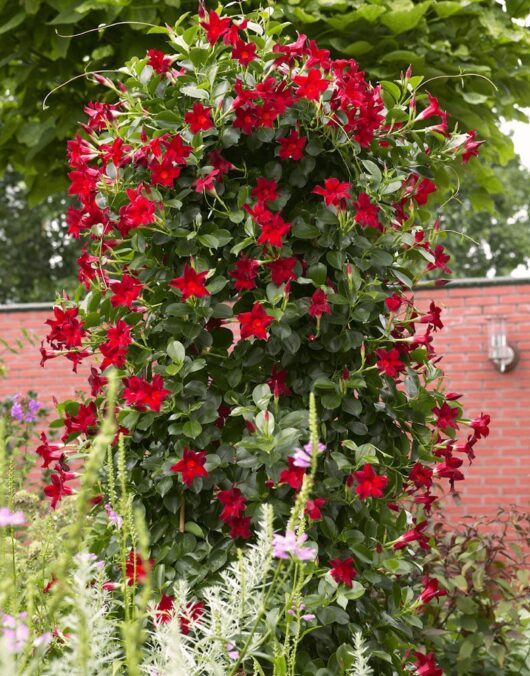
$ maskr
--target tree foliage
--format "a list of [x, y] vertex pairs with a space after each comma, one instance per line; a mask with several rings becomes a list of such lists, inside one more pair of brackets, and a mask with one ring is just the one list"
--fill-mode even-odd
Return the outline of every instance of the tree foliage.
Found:
[[[394, 80], [411, 63], [415, 74], [437, 79], [429, 83], [429, 89], [458, 123], [466, 129], [475, 128], [489, 143], [483, 154], [487, 161], [505, 162], [513, 156], [512, 142], [499, 130], [499, 118], [525, 120], [521, 109], [530, 106], [529, 34], [515, 21], [530, 12], [529, 0], [512, 0], [506, 3], [506, 10], [495, 0], [377, 0], [367, 3], [363, 0], [303, 1], [274, 3], [276, 18], [286, 18], [292, 21], [296, 29], [318, 39], [322, 46], [331, 48], [338, 55], [358, 58], [369, 78]], [[121, 22], [174, 23], [183, 12], [196, 9], [196, 0], [170, 0], [148, 3], [143, 0], [89, 0], [75, 4], [67, 0], [27, 0], [21, 4], [4, 0], [0, 5], [0, 79], [2, 83], [0, 137], [0, 170], [10, 164], [26, 178], [33, 204], [53, 192], [64, 190], [64, 144], [82, 115], [82, 107], [95, 93], [90, 78], [81, 78], [58, 90], [48, 100], [48, 109], [42, 111], [43, 100], [53, 88], [86, 71], [118, 68], [135, 53], [162, 46], [163, 38], [159, 35], [146, 35], [145, 26], [132, 23], [72, 38], [62, 37], [90, 30], [104, 23]], [[499, 182], [483, 167], [474, 177], [485, 193], [500, 191]], [[461, 78], [454, 76], [472, 73], [482, 76]]]
[[458, 198], [447, 203], [441, 214], [441, 228], [447, 230], [447, 239], [445, 245], [452, 257], [450, 265], [455, 277], [482, 277], [490, 275], [501, 276], [509, 275], [517, 266], [527, 267], [530, 259], [530, 234], [529, 201], [530, 172], [516, 160], [512, 160], [505, 167], [497, 166], [493, 169], [496, 178], [507, 187], [506, 191], [495, 193], [485, 200], [481, 190], [477, 191], [472, 175], [465, 175]]
[[58, 289], [73, 290], [77, 284], [75, 276], [77, 256], [79, 252], [79, 245], [68, 236], [64, 215], [67, 202], [63, 196], [50, 196], [42, 203], [32, 208], [28, 207], [26, 190], [22, 179], [9, 169], [0, 180], [0, 194], [4, 195], [0, 203], [0, 303], [19, 302], [46, 301], [53, 300]]

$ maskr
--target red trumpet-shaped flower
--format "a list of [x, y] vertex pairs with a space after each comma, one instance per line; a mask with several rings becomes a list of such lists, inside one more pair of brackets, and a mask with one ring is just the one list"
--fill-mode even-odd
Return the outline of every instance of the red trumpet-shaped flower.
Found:
[[442, 597], [447, 595], [447, 590], [439, 588], [439, 582], [436, 578], [422, 577], [422, 581], [424, 588], [418, 598], [423, 603], [427, 603], [431, 600], [438, 597]]
[[154, 560], [149, 559], [146, 563], [139, 553], [135, 553], [131, 550], [126, 561], [126, 569], [125, 574], [127, 578], [127, 584], [132, 587], [135, 583], [144, 584], [147, 578], [148, 573], [154, 564]]
[[288, 459], [288, 469], [281, 471], [279, 478], [279, 483], [286, 483], [297, 492], [301, 489], [305, 472], [304, 468], [295, 466], [294, 462], [294, 458], [290, 457]]
[[151, 383], [138, 376], [131, 376], [122, 380], [125, 386], [123, 393], [123, 397], [129, 406], [133, 406], [139, 410], [144, 410], [149, 409], [155, 411], [160, 411], [161, 405], [171, 392], [164, 388], [164, 383], [160, 374], [155, 374]]
[[474, 431], [474, 436], [478, 439], [489, 436], [489, 426], [491, 418], [488, 414], [481, 414], [481, 415], [471, 421], [471, 427]]
[[241, 338], [245, 339], [253, 336], [264, 341], [268, 339], [267, 327], [275, 318], [267, 314], [260, 303], [255, 303], [250, 311], [241, 313], [237, 315], [238, 320], [240, 323]]
[[234, 269], [229, 272], [229, 276], [236, 280], [234, 286], [237, 291], [246, 290], [250, 290], [254, 289], [256, 285], [255, 280], [257, 276], [259, 268], [259, 264], [257, 260], [250, 259], [242, 254], [236, 262]]
[[427, 520], [422, 522], [400, 536], [393, 545], [393, 548], [397, 550], [402, 549], [412, 542], [417, 541], [421, 548], [425, 550], [429, 550], [430, 546], [428, 541], [429, 539], [423, 532], [427, 526]]
[[211, 114], [211, 109], [197, 102], [192, 105], [192, 110], [187, 112], [184, 116], [184, 121], [189, 125], [191, 133], [195, 134], [201, 131], [206, 131], [214, 126]]
[[208, 19], [200, 22], [201, 27], [205, 29], [208, 41], [213, 46], [218, 40], [221, 37], [229, 30], [231, 23], [231, 19], [227, 17], [222, 19], [214, 10], [211, 10], [208, 15]]
[[125, 307], [132, 308], [132, 304], [140, 295], [143, 288], [143, 285], [138, 278], [125, 273], [121, 279], [110, 283], [110, 287], [112, 292], [111, 303], [113, 307], [123, 306]]
[[349, 192], [352, 186], [350, 183], [340, 181], [336, 178], [329, 178], [324, 180], [324, 186], [318, 186], [314, 188], [312, 192], [323, 197], [326, 206], [334, 206], [339, 210], [345, 208], [347, 204], [352, 198]]
[[375, 473], [371, 464], [365, 464], [362, 470], [354, 472], [354, 476], [358, 483], [356, 488], [356, 492], [359, 496], [361, 500], [371, 497], [382, 498], [384, 490], [388, 484], [388, 477], [382, 475], [378, 475]]
[[178, 472], [182, 474], [182, 481], [187, 487], [191, 486], [195, 478], [200, 477], [207, 477], [209, 472], [204, 468], [206, 452], [204, 451], [200, 451], [196, 452], [187, 448], [184, 448], [182, 459], [178, 462], [170, 467], [170, 471], [174, 472]]
[[217, 498], [224, 506], [224, 507], [220, 515], [221, 520], [227, 523], [241, 515], [241, 513], [245, 511], [246, 505], [246, 498], [236, 486], [231, 489], [221, 491], [217, 494]]
[[337, 583], [341, 583], [348, 587], [352, 587], [353, 578], [357, 576], [357, 572], [353, 565], [353, 559], [351, 558], [343, 559], [337, 558], [329, 561], [331, 568], [330, 573], [331, 575]]
[[324, 314], [331, 314], [331, 308], [327, 301], [327, 296], [325, 292], [321, 289], [317, 289], [313, 294], [311, 298], [311, 304], [309, 308], [309, 314], [314, 317], [319, 318]]
[[208, 274], [208, 271], [197, 273], [194, 268], [187, 264], [185, 264], [183, 274], [182, 276], [173, 279], [168, 283], [171, 287], [180, 289], [182, 293], [182, 299], [186, 300], [191, 297], [203, 298], [210, 295], [210, 292], [205, 287], [204, 282]]
[[416, 659], [415, 665], [415, 674], [418, 676], [443, 676], [443, 670], [436, 665], [435, 658], [433, 653], [424, 654], [415, 650], [414, 654]]
[[279, 138], [278, 142], [280, 145], [279, 155], [281, 159], [287, 159], [300, 160], [303, 156], [303, 150], [307, 141], [307, 137], [301, 137], [297, 131], [293, 130], [288, 136]]
[[379, 370], [389, 376], [395, 378], [399, 373], [405, 369], [405, 365], [400, 358], [400, 352], [395, 348], [388, 350], [381, 348], [376, 350], [376, 354], [379, 358], [376, 363]]

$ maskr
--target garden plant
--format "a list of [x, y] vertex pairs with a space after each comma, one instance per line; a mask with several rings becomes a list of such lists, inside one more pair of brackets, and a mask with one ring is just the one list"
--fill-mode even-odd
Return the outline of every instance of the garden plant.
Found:
[[[83, 239], [78, 292], [56, 304], [41, 351], [43, 364], [57, 357], [91, 369], [86, 400], [61, 402], [52, 428], [60, 431], [60, 443], [45, 436], [37, 451], [51, 477], [44, 490], [56, 510], [77, 491], [78, 509], [64, 554], [49, 582], [46, 617], [63, 627], [26, 626], [33, 640], [52, 630], [43, 659], [56, 674], [74, 654], [86, 673], [227, 674], [419, 674], [433, 676], [443, 673], [421, 640], [422, 609], [446, 594], [434, 579], [424, 578], [422, 590], [414, 581], [435, 539], [430, 521], [440, 484], [452, 490], [481, 437], [488, 435], [489, 415], [465, 418], [458, 393], [445, 393], [434, 342], [443, 325], [440, 307], [415, 308], [413, 288], [432, 272], [444, 279], [450, 272], [449, 257], [438, 240], [437, 210], [459, 190], [454, 167], [473, 160], [481, 143], [474, 132], [449, 131], [446, 115], [422, 78], [408, 69], [398, 80], [370, 83], [354, 59], [336, 59], [302, 34], [294, 42], [282, 37], [285, 27], [267, 10], [224, 16], [201, 8], [197, 17], [183, 17], [176, 25], [150, 29], [168, 37], [168, 53], [153, 50], [127, 63], [116, 76], [95, 75], [114, 100], [86, 104], [87, 122], [68, 145], [70, 193], [79, 202], [68, 211], [69, 234]], [[101, 641], [109, 650], [102, 662], [91, 660], [91, 612], [57, 619], [60, 607], [75, 607], [76, 588], [95, 596], [93, 614], [122, 624], [122, 637]], [[26, 642], [22, 652], [27, 665], [34, 659]], [[101, 636], [110, 636], [113, 628], [101, 626]]]

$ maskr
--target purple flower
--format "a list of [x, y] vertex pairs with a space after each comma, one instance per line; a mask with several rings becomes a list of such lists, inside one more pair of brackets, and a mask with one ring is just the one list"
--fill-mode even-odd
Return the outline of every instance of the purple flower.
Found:
[[41, 407], [40, 403], [35, 399], [30, 399], [28, 402], [28, 412], [25, 418], [26, 422], [35, 422], [37, 419], [37, 415]]
[[15, 401], [11, 409], [11, 415], [12, 417], [20, 422], [24, 422], [24, 413], [22, 405], [19, 401]]
[[308, 538], [307, 534], [302, 534], [298, 538], [293, 530], [287, 530], [285, 536], [278, 534], [274, 534], [273, 539], [273, 557], [281, 559], [286, 559], [290, 556], [300, 561], [306, 561], [313, 560], [316, 556], [316, 550], [308, 547], [304, 547], [303, 544]]
[[[302, 448], [304, 449], [298, 448], [296, 449], [293, 457], [293, 465], [300, 468], [306, 469], [310, 467], [311, 463], [311, 459], [313, 451], [313, 445], [311, 441]], [[319, 443], [317, 449], [317, 453], [321, 453], [326, 450], [325, 444]]]
[[235, 649], [235, 645], [233, 642], [229, 642], [226, 647], [228, 656], [234, 661], [238, 659], [240, 655], [239, 651]]
[[4, 613], [1, 618], [1, 626], [5, 647], [11, 653], [17, 653], [23, 650], [29, 636], [29, 630], [24, 621], [27, 617], [27, 613], [20, 613], [18, 618]]
[[115, 524], [115, 525], [119, 530], [123, 524], [123, 518], [119, 514], [112, 510], [111, 505], [106, 503], [105, 508], [109, 521]]
[[0, 527], [15, 526], [20, 526], [25, 524], [25, 519], [24, 514], [20, 511], [15, 512], [11, 512], [8, 507], [0, 507]]

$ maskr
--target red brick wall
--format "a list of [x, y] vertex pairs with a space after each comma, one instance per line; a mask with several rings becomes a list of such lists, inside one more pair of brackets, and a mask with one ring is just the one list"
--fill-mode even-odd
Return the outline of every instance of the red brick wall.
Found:
[[[466, 470], [466, 480], [455, 484], [462, 501], [460, 508], [450, 498], [446, 504], [454, 521], [467, 514], [494, 516], [499, 505], [515, 504], [530, 511], [530, 282], [478, 286], [444, 287], [416, 292], [416, 301], [420, 308], [426, 308], [431, 299], [443, 308], [442, 319], [446, 327], [435, 337], [434, 348], [443, 358], [440, 364], [446, 374], [446, 391], [454, 391], [465, 394], [461, 401], [468, 417], [474, 417], [482, 412], [489, 413], [492, 418], [489, 437], [478, 442], [475, 461]], [[499, 373], [488, 359], [488, 319], [499, 315], [505, 316], [509, 343], [519, 350], [520, 360], [514, 371], [503, 374]]]
[[[452, 286], [416, 292], [416, 303], [425, 309], [433, 298], [443, 309], [444, 330], [436, 335], [434, 347], [443, 358], [441, 364], [447, 375], [447, 391], [464, 392], [463, 403], [469, 418], [487, 411], [492, 416], [491, 435], [477, 445], [477, 458], [466, 471], [466, 481], [455, 484], [463, 502], [459, 508], [450, 497], [446, 506], [455, 521], [465, 514], [494, 516], [499, 505], [514, 503], [530, 510], [530, 283], [515, 282], [507, 284], [488, 284], [480, 286]], [[59, 359], [48, 361], [43, 369], [39, 365], [38, 343], [46, 331], [44, 322], [51, 311], [46, 309], [35, 309], [27, 311], [0, 311], [0, 337], [15, 347], [17, 339], [24, 342], [15, 355], [0, 347], [0, 356], [8, 367], [8, 377], [0, 380], [0, 398], [32, 389], [37, 391], [42, 402], [51, 408], [53, 395], [60, 400], [75, 394], [76, 390], [86, 390], [87, 364], [81, 365], [77, 376], [71, 372], [70, 365]], [[505, 374], [498, 373], [487, 358], [488, 318], [500, 314], [506, 317], [509, 341], [520, 351], [520, 361], [515, 371]], [[36, 341], [32, 345], [23, 335], [23, 329]]]

